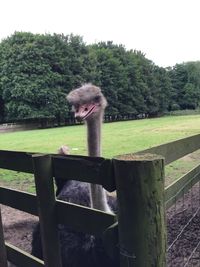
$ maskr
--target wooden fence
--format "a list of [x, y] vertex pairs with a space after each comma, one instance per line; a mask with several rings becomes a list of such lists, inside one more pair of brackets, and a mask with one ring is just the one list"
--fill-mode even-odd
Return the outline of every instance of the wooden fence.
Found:
[[[102, 237], [107, 251], [110, 255], [119, 257], [120, 267], [145, 266], [165, 267], [166, 239], [164, 212], [164, 201], [169, 208], [174, 202], [174, 196], [182, 185], [187, 185], [187, 190], [195, 183], [200, 180], [200, 165], [195, 168], [164, 190], [164, 166], [200, 148], [200, 134], [155, 147], [133, 154], [119, 156], [113, 159], [95, 158], [80, 156], [72, 156], [48, 155], [22, 152], [6, 151], [0, 151], [0, 168], [35, 174], [36, 195], [0, 187], [0, 203], [34, 215], [39, 216], [44, 250], [44, 262], [38, 259], [5, 242], [4, 243], [2, 222], [0, 217], [0, 267], [7, 267], [7, 260], [21, 267], [38, 266], [62, 267], [57, 232], [57, 224], [63, 224], [75, 230]], [[53, 177], [59, 177], [63, 179], [74, 179], [91, 183], [101, 184], [109, 191], [117, 190], [118, 212], [117, 216], [55, 199]]]
[[[65, 118], [63, 118], [59, 120], [53, 117], [47, 118], [41, 118], [27, 119], [21, 120], [14, 122], [5, 122], [0, 123], [0, 133], [4, 133], [16, 131], [21, 131], [35, 129], [40, 129], [56, 127], [64, 126], [68, 125], [76, 125], [83, 124], [83, 122], [81, 122], [75, 119], [74, 114], [73, 116], [70, 112], [69, 115]], [[112, 115], [106, 114], [104, 117], [104, 122], [114, 122], [121, 121], [134, 120], [148, 118], [150, 114], [143, 113], [139, 114], [127, 113], [125, 114], [118, 114]]]

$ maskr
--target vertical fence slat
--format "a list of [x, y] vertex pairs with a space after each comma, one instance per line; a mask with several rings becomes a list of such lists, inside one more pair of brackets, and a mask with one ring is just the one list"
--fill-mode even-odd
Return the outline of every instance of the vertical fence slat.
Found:
[[33, 155], [33, 160], [34, 172], [36, 188], [37, 195], [39, 216], [40, 222], [40, 226], [42, 235], [43, 253], [45, 265], [47, 267], [62, 267], [61, 258], [59, 244], [57, 229], [55, 209], [55, 198], [53, 182], [51, 157], [48, 155]]
[[1, 213], [1, 206], [0, 209], [0, 267], [7, 267], [7, 256], [5, 244], [4, 240], [3, 227]]
[[140, 155], [142, 156], [124, 155], [113, 160], [116, 182], [118, 202], [119, 243], [120, 245], [120, 267], [142, 267], [146, 266], [163, 267], [165, 266], [166, 245], [166, 235], [164, 213], [164, 161], [160, 156], [152, 155]]

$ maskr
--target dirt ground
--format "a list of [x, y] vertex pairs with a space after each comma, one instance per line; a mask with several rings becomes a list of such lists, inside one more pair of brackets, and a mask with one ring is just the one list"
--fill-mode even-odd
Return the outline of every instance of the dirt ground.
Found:
[[167, 219], [167, 233], [168, 245], [167, 266], [170, 267], [187, 267], [185, 266], [194, 267], [200, 267], [200, 183], [198, 183], [173, 206], [168, 210], [166, 215]]
[[[171, 247], [168, 252], [167, 261], [167, 267], [179, 267], [190, 266], [196, 267], [200, 266], [200, 246], [197, 246], [200, 241], [200, 186], [198, 183], [197, 185], [171, 208], [168, 210], [166, 215], [167, 219], [167, 227], [168, 249], [170, 245]], [[31, 250], [31, 234], [34, 226], [38, 221], [37, 217], [21, 212], [5, 206], [1, 205], [1, 207], [5, 236], [6, 241], [28, 252], [32, 251]], [[179, 237], [173, 246], [171, 245], [176, 238], [178, 232]], [[195, 250], [190, 260], [190, 255], [193, 250]], [[183, 233], [181, 231], [185, 225]]]
[[14, 245], [23, 250], [30, 253], [31, 249], [32, 231], [34, 227], [38, 221], [38, 218], [29, 214], [22, 212], [6, 206], [2, 205], [0, 205], [2, 214], [3, 225], [4, 229], [4, 236], [5, 240], [13, 245]]

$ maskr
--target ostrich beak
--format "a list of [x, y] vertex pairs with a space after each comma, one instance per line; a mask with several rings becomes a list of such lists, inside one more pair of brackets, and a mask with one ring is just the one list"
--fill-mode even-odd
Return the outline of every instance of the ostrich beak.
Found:
[[94, 112], [95, 112], [96, 108], [96, 105], [94, 104], [86, 104], [79, 106], [75, 111], [75, 118], [81, 121], [81, 120], [85, 120], [86, 119]]

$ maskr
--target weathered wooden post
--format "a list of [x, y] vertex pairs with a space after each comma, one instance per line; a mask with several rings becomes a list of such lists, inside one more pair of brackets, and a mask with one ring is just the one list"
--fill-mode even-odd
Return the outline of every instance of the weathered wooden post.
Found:
[[118, 212], [119, 232], [120, 260], [120, 267], [165, 267], [166, 240], [165, 222], [164, 209], [164, 161], [162, 157], [157, 155], [147, 154], [142, 155], [134, 154], [119, 156], [113, 160], [116, 181], [118, 204], [119, 214]]
[[47, 267], [62, 267], [58, 236], [57, 229], [55, 210], [56, 201], [55, 198], [53, 180], [51, 158], [49, 155], [33, 155], [33, 163], [35, 180], [39, 212], [40, 224], [43, 248], [43, 253], [45, 265]]
[[0, 210], [0, 267], [7, 267], [7, 257], [5, 244], [4, 240], [3, 227], [1, 213], [1, 207]]

